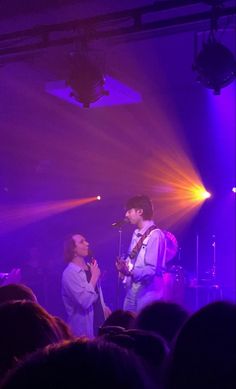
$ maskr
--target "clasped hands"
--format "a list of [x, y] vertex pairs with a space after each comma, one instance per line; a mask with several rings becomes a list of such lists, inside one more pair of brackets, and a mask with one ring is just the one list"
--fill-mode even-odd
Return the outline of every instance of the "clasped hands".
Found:
[[130, 276], [130, 271], [126, 260], [118, 258], [117, 257], [116, 263], [116, 267], [119, 272], [120, 273], [125, 276]]

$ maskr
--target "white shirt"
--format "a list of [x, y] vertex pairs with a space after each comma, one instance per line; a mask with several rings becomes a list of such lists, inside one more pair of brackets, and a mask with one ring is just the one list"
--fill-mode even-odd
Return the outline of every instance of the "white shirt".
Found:
[[[157, 274], [162, 270], [164, 266], [165, 256], [165, 235], [160, 229], [156, 228], [157, 229], [152, 230], [144, 240], [141, 248], [136, 259], [130, 261], [134, 263], [133, 269], [131, 272], [132, 279], [134, 282], [145, 281]], [[145, 227], [141, 229], [137, 229], [134, 231], [129, 249], [129, 254], [140, 239], [140, 234], [143, 235], [148, 228], [155, 224], [151, 219], [149, 222], [145, 224]]]
[[87, 280], [86, 274], [84, 270], [78, 265], [72, 262], [70, 262], [63, 272], [62, 279], [62, 297], [64, 304], [68, 317], [68, 323], [70, 326], [74, 335], [79, 336], [84, 335], [89, 337], [93, 337], [93, 303], [97, 300], [98, 296], [93, 286]]

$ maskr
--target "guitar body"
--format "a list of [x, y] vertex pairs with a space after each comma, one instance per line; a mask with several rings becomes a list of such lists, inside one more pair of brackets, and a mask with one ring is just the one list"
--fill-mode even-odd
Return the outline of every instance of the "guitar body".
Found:
[[124, 284], [127, 282], [127, 276], [129, 272], [133, 269], [133, 265], [131, 262], [130, 258], [129, 257], [125, 259], [121, 258], [118, 258], [116, 262], [116, 266], [118, 271], [118, 275], [120, 279], [121, 279]]

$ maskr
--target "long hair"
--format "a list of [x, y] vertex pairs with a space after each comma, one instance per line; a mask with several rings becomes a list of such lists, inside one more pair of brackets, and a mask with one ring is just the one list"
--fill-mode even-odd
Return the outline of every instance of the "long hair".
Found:
[[64, 242], [64, 259], [66, 263], [68, 263], [72, 261], [74, 257], [75, 247], [75, 242], [73, 237], [78, 234], [72, 234], [66, 238]]

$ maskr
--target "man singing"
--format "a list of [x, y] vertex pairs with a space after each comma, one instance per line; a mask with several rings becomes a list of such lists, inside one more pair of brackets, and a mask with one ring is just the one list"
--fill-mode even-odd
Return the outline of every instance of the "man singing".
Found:
[[127, 260], [117, 259], [116, 266], [119, 272], [123, 276], [127, 291], [124, 302], [124, 310], [135, 312], [139, 312], [142, 308], [153, 301], [160, 300], [163, 296], [163, 285], [162, 272], [165, 265], [166, 242], [164, 233], [156, 226], [153, 220], [153, 206], [151, 200], [146, 196], [141, 195], [130, 198], [127, 202], [125, 216], [130, 222], [138, 227], [133, 234], [129, 249]]

